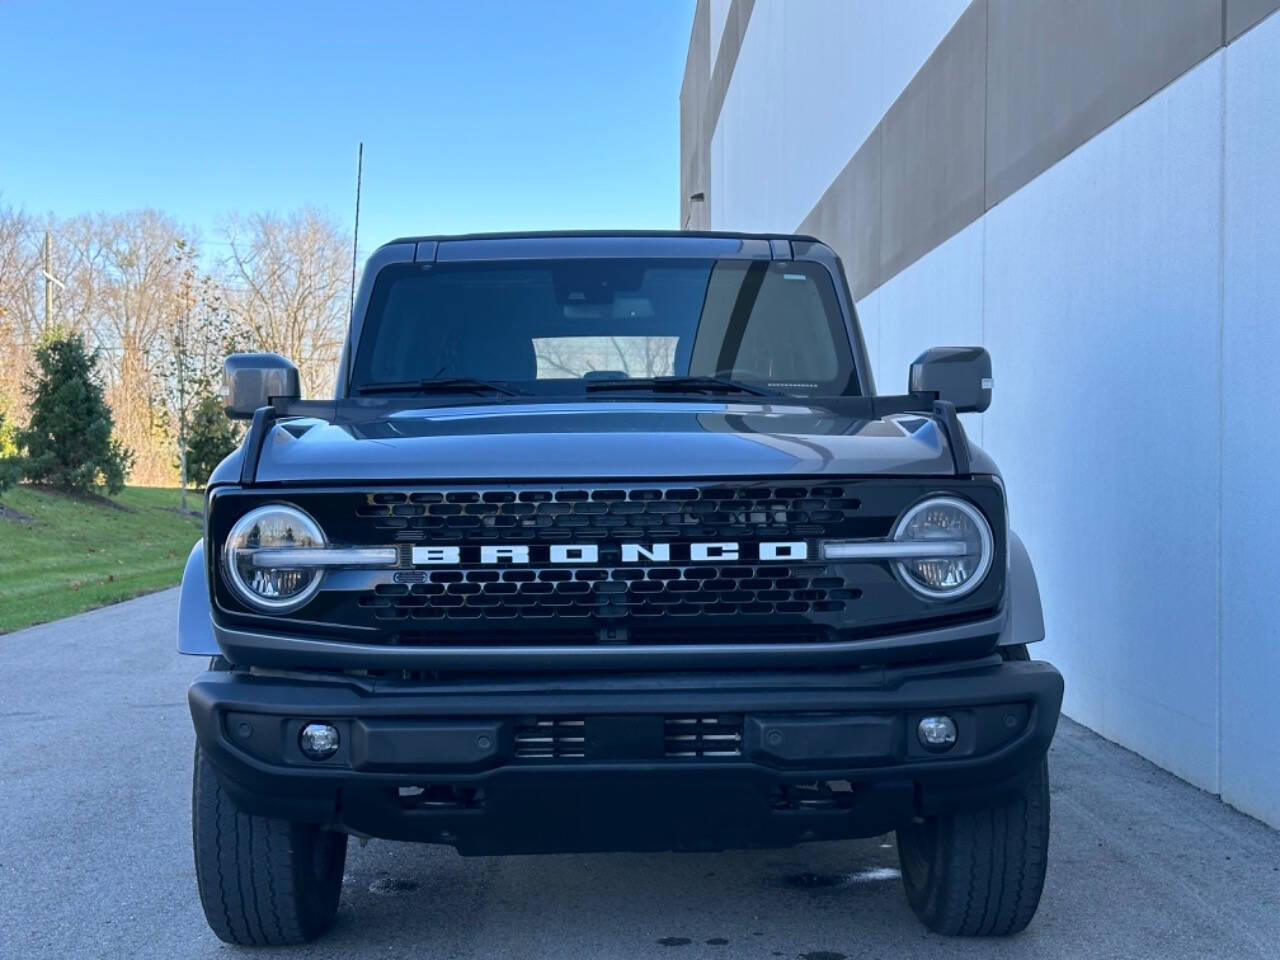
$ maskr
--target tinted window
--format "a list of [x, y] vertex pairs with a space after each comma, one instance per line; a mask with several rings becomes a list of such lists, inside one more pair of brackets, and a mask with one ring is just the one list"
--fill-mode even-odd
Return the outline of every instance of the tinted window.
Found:
[[584, 375], [640, 377], [686, 375], [732, 378], [799, 395], [857, 392], [852, 354], [830, 276], [821, 265], [801, 262], [613, 259], [609, 260], [516, 261], [396, 265], [379, 273], [357, 351], [352, 388], [367, 384], [458, 377], [508, 381], [542, 393], [580, 393]]

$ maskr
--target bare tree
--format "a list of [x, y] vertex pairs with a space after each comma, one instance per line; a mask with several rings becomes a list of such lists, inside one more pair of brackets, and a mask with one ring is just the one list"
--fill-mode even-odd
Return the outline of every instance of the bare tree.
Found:
[[134, 482], [172, 483], [174, 472], [167, 441], [172, 425], [166, 411], [155, 404], [160, 374], [169, 352], [167, 335], [182, 280], [182, 268], [171, 256], [178, 243], [191, 235], [170, 218], [155, 211], [145, 210], [118, 215], [90, 217], [80, 233], [82, 256], [71, 269], [69, 287], [83, 291], [89, 306], [86, 316], [107, 359], [104, 372], [107, 395], [115, 415], [117, 435], [138, 454], [133, 473]]
[[227, 220], [223, 231], [231, 251], [224, 268], [228, 307], [258, 349], [281, 353], [298, 365], [305, 395], [316, 396], [331, 392], [347, 326], [349, 237], [327, 216], [311, 208], [288, 215], [262, 214]]
[[[0, 410], [10, 425], [23, 427], [29, 414], [23, 389], [40, 339], [55, 330], [81, 334], [87, 344], [101, 351], [100, 370], [120, 441], [138, 453], [130, 482], [168, 484], [175, 480], [174, 440], [180, 440], [192, 405], [210, 389], [226, 352], [234, 348], [279, 351], [298, 363], [309, 395], [331, 390], [346, 328], [349, 285], [349, 239], [324, 215], [311, 209], [284, 216], [269, 214], [229, 219], [226, 230], [231, 255], [217, 263], [202, 255], [196, 235], [154, 209], [66, 218], [34, 217], [13, 206], [0, 204]], [[45, 231], [50, 235], [51, 271], [60, 281], [46, 312], [43, 273]]]
[[535, 350], [540, 377], [582, 377], [586, 372], [607, 370], [619, 372], [631, 377], [665, 376], [672, 374], [676, 337], [646, 335], [624, 336], [588, 335], [535, 339]]
[[165, 355], [158, 367], [156, 381], [159, 390], [156, 401], [165, 412], [176, 437], [182, 511], [187, 508], [189, 426], [193, 414], [202, 401], [212, 395], [214, 382], [224, 356], [234, 348], [236, 338], [220, 290], [211, 276], [200, 272], [199, 259], [195, 248], [184, 240], [177, 240], [171, 259], [180, 272], [164, 334]]
[[25, 423], [24, 399], [21, 387], [25, 372], [32, 359], [32, 345], [38, 334], [40, 322], [34, 295], [40, 271], [40, 254], [33, 242], [38, 230], [34, 219], [11, 206], [0, 206], [0, 411], [11, 411], [10, 422]]

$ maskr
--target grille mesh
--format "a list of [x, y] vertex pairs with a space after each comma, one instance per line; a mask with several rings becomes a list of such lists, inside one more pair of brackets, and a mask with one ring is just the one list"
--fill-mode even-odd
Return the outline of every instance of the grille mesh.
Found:
[[493, 491], [468, 490], [370, 493], [367, 503], [357, 507], [357, 515], [385, 535], [401, 541], [550, 542], [667, 537], [680, 538], [767, 538], [775, 536], [822, 536], [857, 512], [861, 502], [837, 485], [814, 486], [773, 486], [659, 487]]
[[538, 568], [430, 571], [411, 578], [422, 582], [381, 584], [358, 600], [362, 607], [370, 609], [376, 619], [385, 621], [454, 619], [575, 618], [678, 617], [705, 614], [734, 615], [787, 613], [842, 612], [862, 594], [829, 566], [773, 564], [632, 568]]
[[598, 565], [400, 571], [394, 583], [380, 585], [357, 601], [378, 622], [596, 618], [614, 622], [631, 618], [844, 613], [862, 594], [834, 569], [819, 563], [704, 563], [693, 565], [621, 566], [621, 542], [724, 540], [810, 539], [846, 529], [857, 520], [862, 501], [837, 484], [667, 487], [620, 487], [495, 490], [444, 490], [370, 493], [356, 509], [357, 518], [372, 527], [371, 541], [450, 543], [593, 543], [600, 550]]

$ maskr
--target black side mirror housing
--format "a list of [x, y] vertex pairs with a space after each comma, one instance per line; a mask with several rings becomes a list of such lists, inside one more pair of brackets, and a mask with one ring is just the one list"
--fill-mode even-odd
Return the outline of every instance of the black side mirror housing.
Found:
[[275, 353], [235, 353], [227, 357], [224, 363], [223, 399], [226, 415], [233, 419], [252, 419], [255, 410], [271, 403], [272, 399], [295, 400], [300, 399], [300, 381], [297, 368], [287, 359]]
[[990, 354], [983, 347], [936, 347], [923, 352], [911, 365], [909, 371], [909, 393], [935, 393], [936, 399], [952, 402], [957, 412], [983, 412], [990, 406], [992, 391], [992, 368]]

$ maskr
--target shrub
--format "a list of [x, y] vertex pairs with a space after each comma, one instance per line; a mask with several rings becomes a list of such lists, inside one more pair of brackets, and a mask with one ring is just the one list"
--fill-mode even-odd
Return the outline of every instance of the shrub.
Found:
[[71, 492], [88, 493], [103, 490], [113, 495], [121, 490], [133, 462], [133, 454], [112, 437], [113, 419], [96, 372], [98, 352], [88, 350], [80, 334], [54, 334], [40, 343], [35, 352], [37, 369], [29, 372], [30, 422], [26, 429], [18, 431], [18, 444], [27, 450], [22, 469], [27, 479]]

